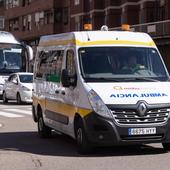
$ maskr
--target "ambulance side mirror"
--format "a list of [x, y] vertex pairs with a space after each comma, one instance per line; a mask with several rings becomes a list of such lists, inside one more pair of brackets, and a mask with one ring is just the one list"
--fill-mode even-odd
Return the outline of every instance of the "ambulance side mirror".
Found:
[[63, 69], [61, 75], [61, 80], [63, 87], [69, 87], [70, 85], [68, 71], [65, 69]]
[[77, 84], [77, 76], [76, 75], [72, 76], [69, 76], [68, 71], [69, 70], [63, 69], [62, 72], [61, 76], [61, 80], [63, 87], [68, 87], [73, 86], [74, 88]]

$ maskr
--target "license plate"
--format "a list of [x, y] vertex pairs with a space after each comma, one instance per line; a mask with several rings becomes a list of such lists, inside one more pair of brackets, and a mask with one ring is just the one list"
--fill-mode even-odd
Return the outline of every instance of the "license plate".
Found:
[[156, 128], [129, 128], [128, 131], [128, 135], [143, 135], [156, 134]]

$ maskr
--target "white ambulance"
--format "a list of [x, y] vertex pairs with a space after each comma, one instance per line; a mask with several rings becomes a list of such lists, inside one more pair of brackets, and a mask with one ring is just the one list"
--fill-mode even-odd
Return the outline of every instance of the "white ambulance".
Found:
[[170, 150], [170, 85], [168, 72], [155, 44], [148, 34], [128, 31], [102, 31], [91, 31], [73, 32], [55, 35], [43, 36], [41, 37], [37, 51], [34, 68], [33, 93], [33, 101], [32, 110], [34, 121], [38, 123], [38, 132], [41, 137], [50, 137], [52, 129], [73, 137], [77, 141], [79, 152], [87, 152], [93, 146], [107, 146], [128, 144], [161, 143], [166, 150]]

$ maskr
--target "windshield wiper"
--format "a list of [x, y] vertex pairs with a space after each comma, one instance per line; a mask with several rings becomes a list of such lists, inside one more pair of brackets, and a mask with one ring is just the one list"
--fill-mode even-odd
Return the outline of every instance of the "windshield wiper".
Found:
[[119, 82], [121, 81], [115, 78], [111, 78], [101, 77], [85, 77], [84, 76], [85, 80], [90, 81], [104, 81], [115, 82]]
[[142, 80], [154, 82], [160, 82], [160, 81], [152, 78], [142, 77], [137, 77], [133, 78], [130, 79], [133, 79], [138, 80]]

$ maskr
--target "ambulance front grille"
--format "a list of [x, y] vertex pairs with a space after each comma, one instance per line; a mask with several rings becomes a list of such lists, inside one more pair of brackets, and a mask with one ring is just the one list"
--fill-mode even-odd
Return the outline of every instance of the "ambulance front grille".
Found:
[[111, 111], [116, 122], [120, 124], [148, 124], [159, 123], [163, 123], [167, 121], [170, 110], [170, 108], [159, 108], [155, 109], [151, 109], [146, 112], [145, 116], [140, 116], [136, 109], [111, 109]]

